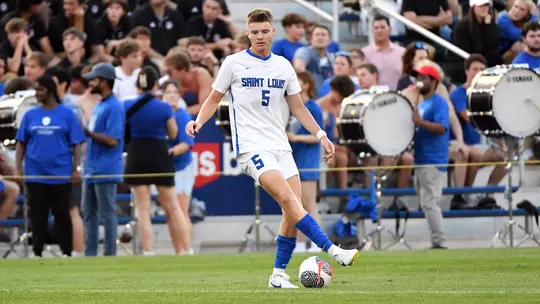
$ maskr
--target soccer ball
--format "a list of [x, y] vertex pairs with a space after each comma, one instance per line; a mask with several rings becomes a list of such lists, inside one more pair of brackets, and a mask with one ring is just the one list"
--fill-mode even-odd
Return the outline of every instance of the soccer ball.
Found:
[[333, 270], [331, 265], [323, 259], [317, 256], [311, 256], [303, 261], [299, 269], [299, 279], [303, 286], [307, 288], [322, 288], [329, 285], [332, 281], [333, 277]]

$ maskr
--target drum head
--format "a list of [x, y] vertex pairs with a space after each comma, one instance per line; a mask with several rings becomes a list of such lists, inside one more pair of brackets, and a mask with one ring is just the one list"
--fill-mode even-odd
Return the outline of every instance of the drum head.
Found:
[[363, 127], [367, 142], [380, 156], [395, 156], [400, 154], [406, 150], [413, 140], [415, 132], [415, 126], [412, 119], [413, 108], [407, 98], [397, 93], [392, 92], [376, 95], [363, 114]]
[[22, 118], [27, 111], [37, 106], [38, 106], [38, 104], [37, 99], [33, 96], [29, 96], [31, 97], [26, 97], [18, 107], [17, 109], [16, 116], [16, 126], [17, 130], [19, 128], [22, 121]]
[[519, 68], [510, 70], [503, 76], [497, 85], [493, 93], [493, 113], [497, 121], [503, 130], [508, 134], [515, 137], [521, 138], [532, 135], [540, 129], [540, 76], [532, 70]]

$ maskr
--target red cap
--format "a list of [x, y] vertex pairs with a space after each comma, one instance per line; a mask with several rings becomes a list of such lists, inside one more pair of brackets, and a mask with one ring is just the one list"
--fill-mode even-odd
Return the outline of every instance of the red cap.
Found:
[[417, 76], [418, 75], [423, 75], [430, 76], [432, 77], [438, 81], [440, 81], [440, 75], [438, 69], [433, 66], [429, 65], [425, 65], [419, 69], [416, 69]]

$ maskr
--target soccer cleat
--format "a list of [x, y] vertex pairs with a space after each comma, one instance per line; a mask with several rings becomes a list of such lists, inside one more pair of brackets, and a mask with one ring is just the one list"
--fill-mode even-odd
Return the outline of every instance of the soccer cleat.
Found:
[[332, 255], [332, 258], [338, 263], [343, 266], [349, 266], [353, 265], [358, 257], [359, 253], [358, 249], [353, 249], [349, 250], [336, 247]]
[[269, 279], [268, 287], [271, 288], [299, 288], [293, 284], [289, 282], [290, 277], [287, 274], [283, 273], [280, 273], [276, 274], [272, 274]]

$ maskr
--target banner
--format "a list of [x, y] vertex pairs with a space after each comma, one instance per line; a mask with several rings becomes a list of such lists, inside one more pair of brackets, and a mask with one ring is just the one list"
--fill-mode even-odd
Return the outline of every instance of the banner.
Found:
[[[243, 174], [236, 162], [231, 140], [227, 140], [219, 127], [215, 125], [215, 117], [212, 117], [203, 127], [195, 138], [195, 145], [192, 151], [194, 159], [197, 160], [199, 174], [196, 179], [193, 193], [193, 197], [204, 202], [209, 216], [240, 215], [254, 215], [255, 209], [255, 181], [250, 177]], [[260, 193], [261, 215], [281, 214], [281, 208], [263, 189], [259, 188]], [[215, 174], [223, 171], [223, 175]]]

